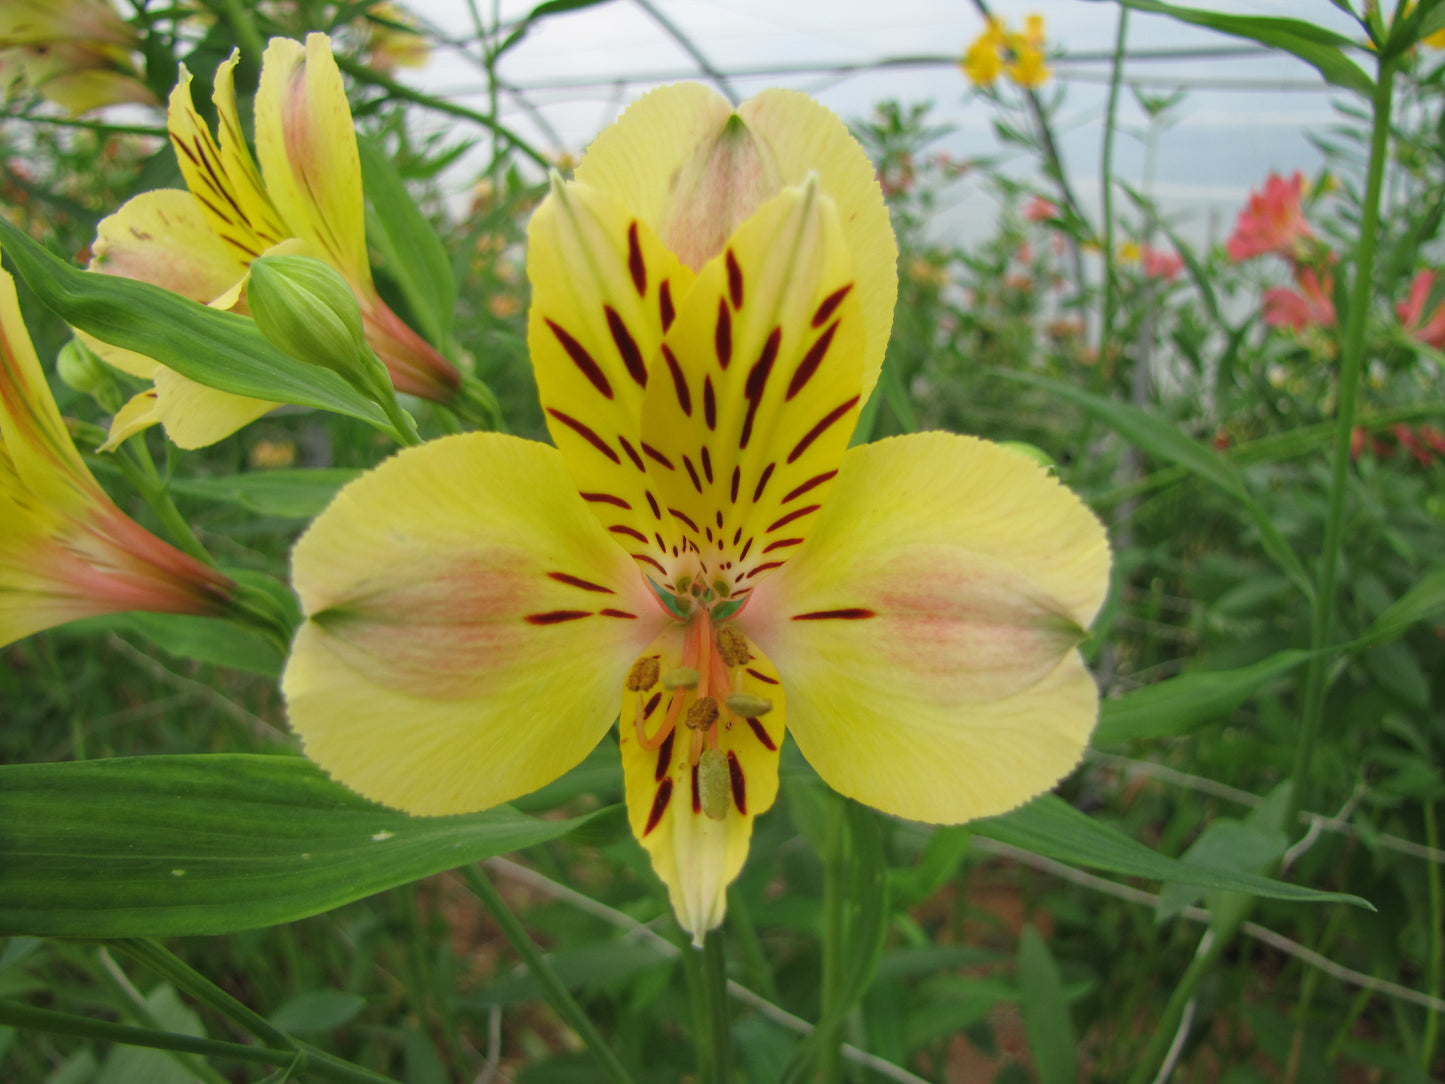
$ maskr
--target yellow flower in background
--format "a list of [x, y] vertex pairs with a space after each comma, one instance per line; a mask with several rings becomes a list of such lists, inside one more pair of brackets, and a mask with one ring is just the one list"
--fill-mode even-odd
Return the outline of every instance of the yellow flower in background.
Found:
[[77, 115], [107, 105], [123, 103], [156, 104], [155, 97], [141, 80], [131, 58], [140, 41], [133, 28], [124, 22], [108, 0], [6, 0], [0, 7], [0, 91], [17, 86], [28, 88]]
[[388, 74], [400, 68], [424, 68], [431, 60], [431, 43], [420, 31], [416, 18], [399, 4], [384, 2], [371, 5], [366, 12], [365, 21], [368, 32], [367, 51], [367, 65], [376, 70]]
[[1118, 246], [1117, 253], [1118, 260], [1125, 264], [1136, 264], [1141, 260], [1142, 252], [1139, 244], [1133, 241], [1125, 241]]
[[20, 315], [13, 279], [0, 271], [0, 647], [48, 627], [85, 617], [131, 610], [212, 615], [224, 611], [235, 585], [227, 577], [153, 536], [114, 505], [85, 466], [61, 418]]
[[581, 761], [617, 719], [630, 822], [695, 941], [724, 918], [726, 887], [743, 866], [755, 817], [774, 803], [785, 724], [821, 777], [841, 793], [903, 817], [950, 824], [1005, 811], [1058, 781], [1079, 759], [1097, 714], [1097, 692], [1076, 648], [1105, 595], [1110, 557], [1102, 527], [1080, 502], [1025, 456], [973, 438], [930, 432], [848, 449], [854, 423], [880, 372], [896, 295], [896, 246], [871, 164], [838, 118], [800, 93], [770, 90], [735, 110], [711, 89], [685, 84], [648, 93], [593, 143], [570, 184], [558, 178], [529, 226], [529, 346], [554, 447], [501, 434], [463, 434], [404, 451], [344, 489], [296, 545], [292, 578], [307, 613], [283, 678], [292, 725], [322, 768], [366, 796], [417, 815], [485, 809], [535, 790]]
[[1032, 14], [1026, 17], [1022, 33], [1010, 31], [1002, 19], [996, 16], [990, 17], [985, 30], [968, 48], [960, 64], [972, 84], [981, 87], [991, 86], [1005, 71], [1016, 85], [1033, 90], [1045, 84], [1052, 74], [1046, 62], [1044, 21], [1042, 15]]
[[[235, 53], [216, 70], [213, 98], [221, 125], [216, 139], [192, 103], [191, 75], [184, 67], [169, 104], [168, 129], [188, 190], [158, 189], [134, 198], [100, 223], [91, 270], [144, 280], [214, 307], [245, 312], [243, 294], [250, 263], [264, 254], [302, 254], [323, 260], [343, 276], [358, 298], [368, 341], [386, 365], [397, 390], [445, 402], [460, 386], [458, 372], [384, 303], [374, 287], [366, 248], [362, 185], [354, 128], [341, 77], [326, 36], [312, 33], [304, 44], [276, 37], [266, 48], [255, 104], [256, 158], [243, 138], [233, 87]], [[123, 407], [112, 424], [110, 446], [159, 421], [175, 443], [184, 448], [202, 447], [229, 435], [276, 405], [237, 396], [196, 383], [140, 354], [92, 341], [95, 351], [116, 367], [155, 384]]]

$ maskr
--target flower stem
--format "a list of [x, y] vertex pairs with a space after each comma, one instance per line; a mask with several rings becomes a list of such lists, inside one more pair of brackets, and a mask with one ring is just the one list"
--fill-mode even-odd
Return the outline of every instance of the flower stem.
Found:
[[116, 456], [116, 462], [164, 526], [173, 543], [184, 552], [211, 567], [217, 566], [215, 560], [201, 543], [188, 523], [175, 504], [147, 446], [143, 434], [123, 445], [126, 453]]
[[1371, 148], [1352, 288], [1346, 320], [1341, 370], [1338, 385], [1338, 401], [1329, 500], [1313, 610], [1310, 647], [1314, 653], [1307, 666], [1301, 727], [1292, 773], [1294, 783], [1286, 824], [1295, 822], [1299, 808], [1308, 808], [1313, 754], [1322, 722], [1326, 684], [1327, 649], [1334, 635], [1338, 567], [1343, 538], [1344, 504], [1351, 460], [1350, 447], [1363, 361], [1365, 332], [1373, 293], [1373, 268], [1379, 228], [1383, 177], [1389, 146], [1393, 77], [1397, 59], [1387, 56], [1380, 59], [1373, 102]]
[[543, 990], [548, 1003], [576, 1033], [601, 1065], [608, 1078], [616, 1084], [634, 1084], [633, 1078], [604, 1040], [487, 877], [475, 866], [465, 866], [461, 871], [471, 891], [476, 895]]
[[1134, 1072], [1128, 1079], [1128, 1084], [1148, 1084], [1173, 1042], [1180, 1020], [1202, 981], [1233, 937], [1237, 922], [1227, 930], [1210, 928], [1202, 937], [1193, 959], [1173, 991], [1156, 1025], [1145, 1052], [1135, 1062]]
[[721, 930], [716, 929], [706, 934], [702, 956], [702, 982], [711, 1036], [712, 1084], [732, 1084], [732, 1069], [731, 1020], [729, 1010], [725, 941]]
[[[1440, 865], [1432, 861], [1427, 866], [1428, 901], [1428, 949], [1426, 989], [1433, 996], [1439, 996], [1442, 976], [1442, 922], [1445, 918], [1445, 903], [1442, 899], [1442, 883]], [[1439, 1013], [1429, 1012], [1426, 1018], [1420, 1053], [1420, 1067], [1428, 1074], [1433, 1064], [1438, 1033]], [[1431, 849], [1438, 849], [1439, 842], [1435, 800], [1427, 800], [1423, 811], [1426, 842]]]
[[1101, 325], [1099, 331], [1099, 363], [1096, 368], [1096, 375], [1102, 377], [1106, 350], [1112, 345], [1115, 311], [1117, 306], [1116, 257], [1114, 239], [1113, 161], [1114, 139], [1117, 129], [1117, 107], [1127, 38], [1128, 8], [1121, 6], [1119, 10], [1106, 111], [1101, 160], [1102, 239], [1104, 267]]
[[841, 1079], [842, 1063], [841, 1052], [842, 1032], [837, 1001], [842, 994], [844, 923], [844, 852], [846, 845], [845, 812], [840, 803], [836, 803], [828, 824], [825, 844], [821, 994], [821, 1021], [828, 1023], [828, 1031], [819, 1034], [819, 1079], [825, 1084], [837, 1084]]

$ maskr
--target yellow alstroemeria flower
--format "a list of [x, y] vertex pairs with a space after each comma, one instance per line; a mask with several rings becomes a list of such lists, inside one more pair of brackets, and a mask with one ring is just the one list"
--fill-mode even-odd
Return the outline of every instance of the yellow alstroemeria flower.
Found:
[[154, 105], [155, 97], [140, 80], [130, 54], [140, 44], [135, 30], [122, 20], [109, 0], [6, 0], [0, 7], [0, 91], [18, 82], [76, 114], [107, 105], [129, 102]]
[[[190, 74], [184, 67], [169, 104], [168, 129], [188, 190], [154, 190], [134, 198], [100, 223], [91, 270], [144, 280], [221, 309], [242, 305], [248, 265], [259, 256], [281, 252], [313, 256], [331, 265], [348, 281], [359, 301], [369, 342], [387, 366], [397, 390], [444, 402], [458, 390], [458, 372], [383, 302], [373, 283], [366, 249], [362, 184], [354, 128], [341, 77], [326, 36], [312, 33], [305, 43], [273, 38], [265, 51], [255, 106], [256, 156], [253, 160], [241, 130], [234, 93], [235, 52], [216, 71], [213, 98], [221, 124], [218, 142], [193, 105]], [[99, 354], [116, 367], [155, 384], [123, 407], [112, 424], [110, 445], [158, 421], [181, 448], [198, 448], [222, 439], [276, 405], [233, 395], [195, 383], [147, 357], [101, 343], [91, 343]]]
[[20, 315], [13, 279], [0, 271], [0, 647], [40, 630], [80, 618], [129, 610], [213, 615], [224, 610], [234, 587], [231, 580], [152, 535], [115, 506], [85, 466], [61, 418]]
[[723, 919], [726, 887], [743, 866], [754, 818], [774, 803], [785, 723], [817, 772], [839, 792], [905, 818], [954, 823], [1005, 811], [1053, 784], [1078, 761], [1097, 715], [1097, 692], [1076, 648], [1104, 596], [1110, 559], [1102, 527], [1078, 500], [1025, 456], [970, 437], [930, 432], [847, 449], [854, 422], [880, 371], [896, 294], [896, 246], [871, 164], [837, 117], [799, 93], [771, 90], [734, 109], [708, 88], [682, 84], [647, 94], [593, 144], [570, 184], [557, 180], [529, 227], [530, 343], [541, 398], [556, 448], [500, 434], [463, 434], [404, 451], [344, 489], [296, 545], [292, 578], [307, 613], [283, 678], [292, 723], [312, 759], [365, 796], [420, 815], [486, 809], [536, 789], [580, 762], [619, 717], [629, 820], [695, 941]]

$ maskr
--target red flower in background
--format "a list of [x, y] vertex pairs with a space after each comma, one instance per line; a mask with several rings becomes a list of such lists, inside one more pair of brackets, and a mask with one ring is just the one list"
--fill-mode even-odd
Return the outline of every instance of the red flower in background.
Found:
[[1445, 349], [1445, 301], [1438, 305], [1428, 318], [1423, 319], [1425, 307], [1434, 284], [1435, 274], [1427, 269], [1420, 269], [1413, 279], [1408, 299], [1397, 304], [1396, 311], [1404, 330], [1417, 339], [1438, 350]]
[[1225, 245], [1230, 258], [1236, 262], [1272, 253], [1292, 258], [1304, 238], [1312, 237], [1313, 233], [1303, 215], [1301, 205], [1304, 183], [1303, 176], [1296, 170], [1288, 181], [1271, 172], [1262, 191], [1251, 191], [1247, 206], [1238, 216], [1234, 232]]
[[1284, 287], [1267, 290], [1263, 295], [1264, 322], [1271, 327], [1289, 327], [1299, 331], [1310, 326], [1333, 327], [1337, 318], [1332, 298], [1333, 278], [1327, 272], [1321, 279], [1312, 267], [1300, 267], [1295, 274], [1299, 291]]

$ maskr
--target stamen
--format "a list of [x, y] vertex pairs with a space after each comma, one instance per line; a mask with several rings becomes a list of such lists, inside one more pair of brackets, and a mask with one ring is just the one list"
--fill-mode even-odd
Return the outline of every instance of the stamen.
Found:
[[717, 701], [709, 695], [697, 699], [688, 709], [685, 722], [688, 728], [697, 731], [705, 731], [711, 728], [718, 718], [719, 712]]
[[723, 625], [717, 629], [717, 640], [718, 652], [725, 664], [729, 667], [741, 666], [749, 661], [750, 655], [746, 638], [738, 629], [729, 625]]
[[656, 657], [644, 656], [637, 659], [628, 674], [625, 685], [627, 690], [635, 692], [644, 692], [652, 689], [658, 682], [660, 667], [659, 661]]
[[742, 718], [756, 717], [764, 715], [772, 709], [773, 702], [769, 699], [741, 692], [735, 692], [726, 698], [726, 706], [732, 712]]
[[662, 685], [666, 690], [693, 689], [698, 686], [700, 679], [699, 671], [691, 667], [679, 667], [669, 670], [662, 678]]
[[711, 819], [720, 821], [725, 818], [731, 801], [732, 787], [730, 766], [727, 758], [719, 749], [711, 748], [701, 754], [697, 767], [697, 782], [701, 811]]

